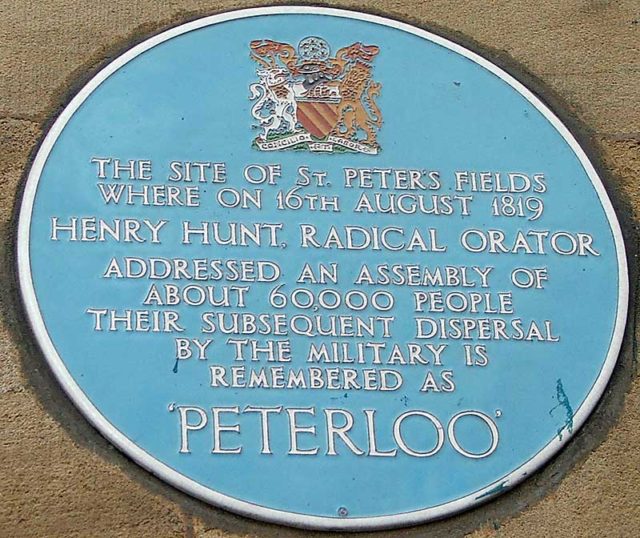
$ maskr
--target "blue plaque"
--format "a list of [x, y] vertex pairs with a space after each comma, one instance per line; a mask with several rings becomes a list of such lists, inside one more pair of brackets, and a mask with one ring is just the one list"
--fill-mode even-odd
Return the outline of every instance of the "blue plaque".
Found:
[[160, 478], [194, 496], [237, 513], [274, 522], [321, 529], [374, 529], [416, 524], [470, 508], [513, 486], [549, 460], [583, 424], [608, 383], [621, 343], [627, 303], [627, 270], [620, 228], [599, 176], [572, 134], [529, 89], [486, 59], [435, 34], [373, 15], [314, 7], [281, 7], [244, 10], [203, 18], [161, 33], [128, 50], [98, 73], [66, 106], [43, 141], [27, 180], [19, 220], [18, 256], [21, 291], [36, 338], [61, 385], [88, 420], [119, 449]]

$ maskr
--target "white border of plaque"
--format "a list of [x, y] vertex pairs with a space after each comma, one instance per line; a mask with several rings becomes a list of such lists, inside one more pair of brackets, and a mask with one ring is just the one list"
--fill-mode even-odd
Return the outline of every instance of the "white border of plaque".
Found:
[[35, 158], [25, 186], [19, 217], [17, 245], [19, 282], [27, 314], [37, 340], [56, 377], [77, 407], [107, 439], [139, 464], [161, 479], [186, 492], [207, 502], [236, 513], [280, 524], [328, 530], [373, 530], [413, 525], [448, 516], [480, 504], [491, 498], [494, 492], [512, 487], [550, 460], [572, 436], [556, 437], [531, 459], [508, 475], [480, 490], [451, 502], [429, 508], [395, 515], [360, 518], [319, 517], [271, 509], [224, 495], [206, 487], [183, 475], [156, 459], [122, 434], [89, 400], [67, 370], [48, 333], [40, 311], [31, 276], [29, 239], [33, 205], [40, 177], [49, 154], [67, 123], [82, 104], [107, 77], [144, 52], [172, 38], [197, 29], [236, 19], [275, 14], [319, 14], [365, 21], [398, 29], [431, 41], [471, 60], [501, 79], [524, 97], [554, 126], [577, 156], [589, 177], [605, 211], [615, 240], [620, 283], [615, 328], [610, 348], [598, 377], [586, 399], [573, 418], [575, 431], [583, 424], [596, 405], [604, 391], [615, 365], [623, 338], [627, 311], [628, 293], [627, 265], [622, 233], [609, 198], [596, 171], [583, 150], [569, 130], [545, 104], [520, 82], [485, 58], [440, 36], [401, 22], [369, 14], [338, 9], [315, 7], [286, 6], [246, 9], [209, 16], [170, 29], [152, 37], [128, 50], [105, 67], [86, 84], [64, 109], [47, 134]]

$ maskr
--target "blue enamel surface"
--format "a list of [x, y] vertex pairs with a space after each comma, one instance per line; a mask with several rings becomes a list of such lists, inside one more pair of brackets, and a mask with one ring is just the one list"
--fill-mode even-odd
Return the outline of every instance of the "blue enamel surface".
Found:
[[[565, 140], [534, 106], [504, 81], [467, 58], [417, 36], [368, 22], [316, 15], [269, 15], [217, 24], [175, 37], [145, 52], [114, 73], [90, 95], [64, 128], [43, 169], [33, 209], [30, 253], [34, 287], [47, 330], [67, 369], [92, 403], [120, 432], [161, 462], [214, 491], [268, 508], [336, 518], [339, 507], [346, 507], [350, 518], [396, 514], [441, 505], [484, 488], [524, 464], [556, 437], [567, 421], [567, 408], [559, 404], [558, 380], [573, 412], [583, 403], [600, 371], [612, 340], [619, 282], [614, 240], [607, 217], [585, 170]], [[439, 265], [495, 265], [493, 277], [507, 292], [509, 271], [515, 266], [548, 267], [550, 277], [545, 292], [514, 291], [514, 304], [523, 319], [552, 320], [560, 343], [489, 342], [491, 362], [487, 368], [464, 368], [460, 342], [452, 342], [443, 363], [454, 371], [457, 390], [450, 394], [423, 394], [418, 391], [425, 367], [404, 367], [405, 385], [397, 392], [211, 389], [205, 361], [182, 361], [174, 373], [173, 334], [93, 333], [86, 308], [139, 308], [150, 283], [146, 280], [112, 281], [101, 278], [110, 257], [186, 257], [273, 260], [282, 266], [284, 278], [292, 284], [303, 261], [341, 264], [341, 288], [348, 289], [361, 263], [418, 263], [432, 267]], [[282, 163], [281, 187], [291, 186], [299, 165], [326, 171], [345, 209], [352, 206], [360, 192], [341, 186], [343, 166], [421, 168], [441, 171], [444, 186], [439, 194], [453, 194], [453, 171], [462, 170], [544, 173], [548, 183], [544, 216], [533, 224], [520, 219], [494, 219], [489, 212], [490, 193], [476, 195], [471, 217], [407, 216], [277, 212], [271, 202], [260, 212], [217, 209], [210, 201], [218, 186], [204, 185], [201, 208], [104, 206], [97, 191], [92, 156], [152, 159], [160, 184], [171, 160], [226, 161], [230, 186], [242, 187], [241, 170], [249, 163]], [[377, 156], [351, 154], [319, 155], [306, 152], [260, 152], [250, 147], [257, 132], [251, 128], [249, 85], [256, 81], [255, 66], [247, 54], [250, 40], [265, 38], [294, 44], [309, 35], [321, 35], [334, 50], [357, 41], [380, 46], [373, 77], [383, 85], [378, 103], [385, 119], [378, 138], [383, 151]], [[241, 435], [225, 434], [228, 447], [242, 441], [242, 455], [211, 455], [211, 429], [191, 434], [191, 454], [179, 454], [178, 414], [166, 411], [170, 403], [202, 406], [257, 406], [316, 407], [318, 416], [300, 421], [318, 424], [319, 437], [301, 436], [303, 447], [319, 446], [324, 451], [322, 408], [350, 409], [358, 421], [351, 435], [356, 443], [367, 446], [363, 409], [377, 409], [379, 450], [392, 448], [391, 421], [407, 409], [425, 409], [447, 422], [455, 413], [470, 408], [492, 416], [501, 409], [499, 449], [489, 458], [474, 460], [458, 455], [447, 441], [437, 456], [416, 459], [401, 453], [393, 459], [356, 456], [338, 442], [339, 456], [290, 456], [286, 415], [272, 417], [272, 456], [260, 455], [260, 430], [257, 415], [240, 416]], [[436, 227], [448, 253], [308, 251], [292, 248], [298, 241], [297, 225], [304, 220], [320, 227], [334, 225]], [[457, 239], [464, 228], [493, 228], [513, 234], [518, 229], [579, 231], [593, 235], [600, 257], [466, 254]], [[161, 245], [145, 245], [50, 242], [50, 216], [169, 219]], [[284, 222], [288, 249], [200, 246], [180, 247], [180, 220]], [[395, 309], [394, 342], [412, 342], [411, 289], [391, 288], [405, 309]], [[487, 433], [473, 421], [460, 421], [460, 440], [470, 451], [487, 449]], [[200, 337], [198, 317], [207, 307], [178, 307], [189, 332], [179, 336]], [[222, 337], [215, 335], [210, 362], [232, 365], [233, 358]], [[252, 284], [249, 311], [268, 312], [264, 291], [273, 285]], [[406, 435], [409, 442], [426, 447], [433, 443], [433, 429]], [[301, 357], [309, 342], [303, 337], [291, 337], [295, 356]], [[293, 366], [304, 366], [302, 357]]]

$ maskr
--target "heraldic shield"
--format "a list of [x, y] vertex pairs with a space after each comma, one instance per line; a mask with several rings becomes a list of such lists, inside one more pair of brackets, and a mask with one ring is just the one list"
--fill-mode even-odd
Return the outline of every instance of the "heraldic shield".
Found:
[[250, 43], [250, 56], [258, 65], [256, 71], [259, 81], [250, 85], [250, 99], [254, 102], [251, 112], [260, 131], [254, 142], [254, 148], [264, 151], [291, 150], [306, 150], [325, 153], [354, 152], [376, 155], [381, 150], [376, 137], [382, 125], [382, 115], [375, 100], [382, 86], [373, 80], [373, 62], [379, 52], [379, 47], [358, 42], [342, 48], [332, 57], [329, 45], [324, 39], [311, 36], [300, 41], [296, 49], [290, 44], [267, 40], [255, 40]]

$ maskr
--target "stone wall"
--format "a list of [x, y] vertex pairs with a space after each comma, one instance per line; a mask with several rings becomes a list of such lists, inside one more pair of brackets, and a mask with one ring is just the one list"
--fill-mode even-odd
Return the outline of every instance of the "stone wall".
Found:
[[[0, 279], [0, 536], [51, 537], [98, 536], [155, 537], [310, 536], [316, 533], [296, 531], [250, 521], [207, 506], [161, 483], [110, 446], [81, 416], [62, 393], [30, 336], [19, 303], [14, 267], [15, 208], [30, 160], [45, 130], [71, 96], [94, 72], [129, 45], [157, 32], [190, 19], [230, 9], [261, 4], [234, 1], [142, 0], [4, 0], [0, 8]], [[599, 164], [626, 231], [628, 254], [633, 268], [638, 249], [633, 228], [640, 213], [640, 7], [636, 0], [541, 0], [428, 0], [335, 1], [324, 5], [359, 8], [400, 19], [431, 29], [482, 53], [526, 82], [561, 114]], [[640, 382], [635, 344], [638, 329], [632, 307], [626, 342], [608, 392], [587, 425], [551, 464], [513, 491], [484, 506], [451, 519], [418, 528], [383, 534], [395, 536], [549, 537], [631, 537], [640, 535]], [[631, 290], [638, 284], [632, 271]]]

